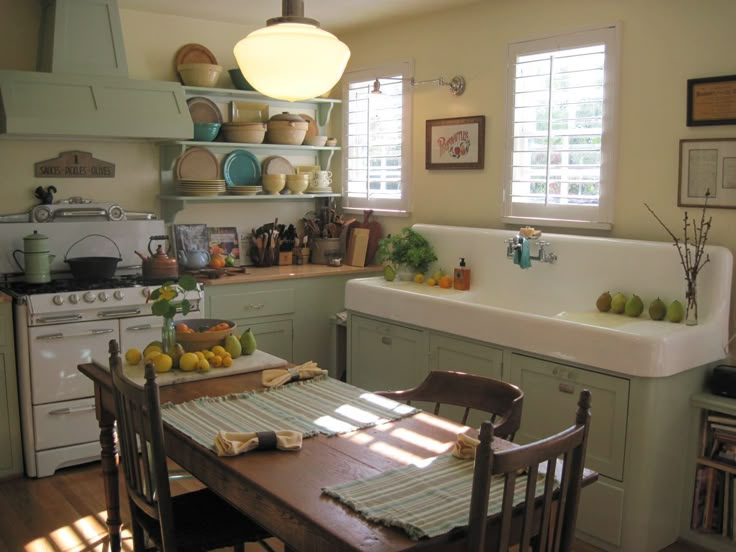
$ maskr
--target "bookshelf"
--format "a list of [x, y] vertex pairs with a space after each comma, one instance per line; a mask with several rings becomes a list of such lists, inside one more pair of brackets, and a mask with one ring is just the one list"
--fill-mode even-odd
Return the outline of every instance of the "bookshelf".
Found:
[[696, 410], [694, 437], [696, 441], [696, 450], [694, 463], [693, 476], [689, 481], [689, 488], [685, 494], [688, 516], [683, 524], [686, 528], [683, 537], [688, 540], [714, 551], [736, 550], [736, 399], [721, 397], [707, 393], [699, 393], [692, 396], [691, 403]]

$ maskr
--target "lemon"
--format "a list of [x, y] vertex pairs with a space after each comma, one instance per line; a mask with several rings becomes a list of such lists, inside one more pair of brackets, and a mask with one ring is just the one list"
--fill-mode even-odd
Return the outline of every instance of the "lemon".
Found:
[[191, 352], [187, 352], [182, 355], [179, 360], [179, 368], [183, 371], [193, 371], [198, 365], [199, 359], [196, 354]]
[[209, 362], [205, 359], [200, 359], [197, 364], [197, 370], [200, 372], [207, 372], [210, 370], [210, 366]]
[[205, 358], [205, 356], [203, 352], [201, 351], [196, 351], [195, 354], [197, 356], [198, 360], [204, 360]]
[[424, 282], [424, 275], [420, 273], [419, 273], [415, 275], [414, 280], [416, 283], [421, 284]]
[[227, 367], [231, 367], [233, 363], [233, 359], [229, 356], [227, 356], [222, 359], [222, 367], [227, 368]]
[[132, 348], [125, 353], [125, 357], [127, 364], [132, 365], [137, 365], [141, 361], [142, 357], [141, 353], [138, 349]]
[[222, 357], [226, 352], [225, 348], [220, 345], [217, 345], [213, 347], [212, 346], [211, 350], [213, 354]]
[[220, 367], [222, 364], [222, 357], [218, 355], [214, 355], [210, 360], [211, 365], [215, 367]]
[[203, 351], [203, 358], [209, 361], [211, 359], [215, 356], [215, 353], [209, 350], [205, 350], [207, 351]]
[[161, 350], [157, 349], [151, 349], [144, 353], [143, 357], [146, 362], [151, 361], [156, 357], [162, 354]]
[[148, 358], [149, 354], [149, 353], [156, 352], [162, 352], [162, 350], [161, 346], [150, 344], [152, 345], [149, 345], [145, 348], [144, 349], [142, 353], [143, 354], [143, 358]]
[[430, 286], [435, 286], [437, 285], [437, 281], [433, 278], [428, 278], [426, 282], [427, 285]]
[[164, 373], [170, 371], [173, 365], [173, 361], [172, 357], [164, 353], [160, 353], [152, 358], [152, 362], [157, 373]]

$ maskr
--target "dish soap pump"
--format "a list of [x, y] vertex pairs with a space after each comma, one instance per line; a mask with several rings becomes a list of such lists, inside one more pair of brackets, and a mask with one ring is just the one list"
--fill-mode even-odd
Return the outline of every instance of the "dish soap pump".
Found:
[[454, 272], [454, 276], [453, 287], [459, 290], [470, 290], [470, 279], [471, 273], [470, 269], [466, 268], [465, 259], [461, 257], [459, 267], [455, 268]]

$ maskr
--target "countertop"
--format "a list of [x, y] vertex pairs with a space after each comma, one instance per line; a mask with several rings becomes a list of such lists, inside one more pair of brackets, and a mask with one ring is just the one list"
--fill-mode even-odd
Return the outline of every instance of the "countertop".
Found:
[[359, 267], [344, 265], [337, 267], [315, 264], [308, 264], [304, 265], [294, 265], [263, 267], [247, 266], [247, 274], [237, 273], [230, 273], [218, 278], [197, 278], [204, 286], [211, 286], [269, 281], [319, 277], [340, 275], [364, 274], [369, 277], [378, 273], [382, 273], [383, 267], [379, 265], [374, 265], [363, 267]]
[[0, 303], [11, 302], [12, 302], [12, 297], [2, 292], [0, 292]]

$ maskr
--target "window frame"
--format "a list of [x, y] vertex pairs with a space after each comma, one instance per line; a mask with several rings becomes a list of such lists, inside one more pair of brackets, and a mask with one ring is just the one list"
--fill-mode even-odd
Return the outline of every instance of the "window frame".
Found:
[[[343, 210], [350, 212], [361, 212], [366, 209], [372, 209], [379, 215], [409, 216], [411, 209], [412, 158], [412, 86], [411, 82], [414, 72], [414, 65], [412, 61], [404, 61], [345, 72], [343, 77], [342, 94], [343, 99], [342, 136], [343, 149], [342, 164], [342, 180], [343, 184], [342, 199]], [[377, 199], [348, 197], [348, 153], [350, 145], [348, 136], [349, 120], [349, 88], [352, 83], [363, 81], [371, 81], [381, 77], [386, 78], [396, 76], [402, 77], [402, 118], [401, 169], [401, 198], [393, 199]]]
[[[609, 229], [613, 228], [618, 132], [618, 95], [620, 64], [620, 24], [613, 24], [602, 27], [581, 30], [548, 37], [517, 41], [509, 44], [507, 58], [506, 147], [502, 222], [513, 224], [526, 224], [576, 228]], [[601, 136], [600, 193], [598, 206], [574, 205], [537, 205], [529, 203], [513, 203], [512, 195], [516, 69], [516, 57], [601, 44], [605, 44], [604, 95], [603, 104], [603, 128]]]

